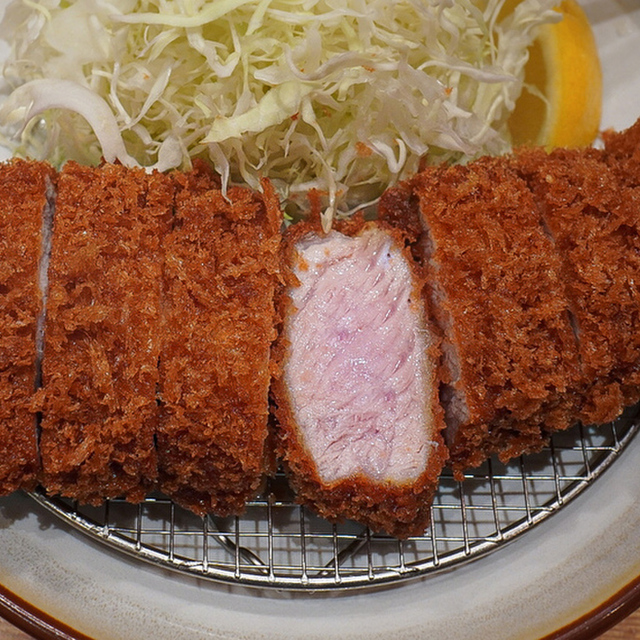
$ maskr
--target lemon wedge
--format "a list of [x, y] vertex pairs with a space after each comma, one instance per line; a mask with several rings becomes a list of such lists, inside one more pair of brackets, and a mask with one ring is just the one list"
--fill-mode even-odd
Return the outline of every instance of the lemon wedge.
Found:
[[583, 10], [575, 0], [562, 0], [556, 9], [563, 15], [561, 21], [541, 27], [536, 40], [530, 50], [530, 57], [525, 69], [525, 87], [509, 120], [509, 126], [514, 146], [532, 144], [547, 147], [577, 147], [591, 145], [599, 131], [602, 103], [602, 73], [595, 39], [589, 22]]

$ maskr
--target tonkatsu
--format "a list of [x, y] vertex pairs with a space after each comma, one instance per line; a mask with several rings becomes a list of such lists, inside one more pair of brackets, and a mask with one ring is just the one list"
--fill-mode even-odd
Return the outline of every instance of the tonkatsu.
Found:
[[279, 249], [282, 219], [278, 198], [269, 182], [264, 181], [262, 193], [234, 186], [224, 194], [213, 180], [208, 186], [202, 174], [196, 184], [193, 176], [174, 176], [177, 187], [175, 214], [172, 230], [164, 240], [163, 310], [159, 389], [160, 419], [157, 435], [160, 489], [181, 505], [201, 515], [211, 512], [224, 515], [240, 513], [258, 490], [265, 473], [273, 464], [269, 448], [269, 389], [271, 374], [270, 351], [276, 336], [275, 294], [279, 279]]
[[40, 478], [40, 466], [37, 445], [37, 415], [32, 406], [34, 394], [38, 383], [43, 331], [48, 233], [53, 208], [54, 188], [56, 177], [54, 170], [45, 163], [15, 160], [0, 165], [0, 466], [0, 496], [21, 488], [34, 488]]
[[259, 191], [233, 185], [223, 192], [219, 178], [199, 164], [194, 171], [163, 174], [108, 164], [87, 168], [69, 161], [59, 173], [44, 163], [13, 160], [0, 167], [0, 494], [41, 485], [47, 492], [94, 504], [119, 496], [135, 502], [157, 489], [200, 516], [240, 514], [280, 459], [299, 501], [333, 522], [348, 518], [401, 538], [425, 532], [432, 498], [446, 460], [458, 478], [496, 453], [503, 461], [542, 448], [554, 432], [578, 422], [599, 423], [615, 419], [627, 405], [640, 401], [640, 291], [637, 285], [640, 257], [640, 123], [622, 133], [605, 132], [603, 149], [561, 150], [522, 149], [502, 158], [482, 158], [463, 166], [430, 167], [383, 193], [375, 221], [356, 216], [323, 231], [317, 215], [282, 230], [283, 216], [274, 187], [265, 179]]
[[107, 164], [94, 168], [67, 162], [58, 178], [49, 278], [42, 373], [40, 447], [43, 469], [42, 483], [48, 492], [74, 498], [84, 503], [100, 503], [106, 498], [122, 497], [139, 502], [156, 485], [157, 465], [154, 441], [158, 416], [156, 397], [160, 348], [160, 312], [162, 301], [162, 270], [161, 241], [169, 229], [173, 205], [172, 182], [164, 175]]
[[421, 299], [423, 280], [405, 248], [403, 234], [384, 225], [352, 221], [324, 234], [317, 223], [301, 223], [291, 228], [286, 241], [287, 286], [282, 299], [283, 328], [277, 351], [279, 370], [273, 388], [279, 427], [278, 450], [299, 500], [330, 520], [351, 518], [398, 537], [422, 534], [428, 524], [430, 504], [446, 455], [441, 433], [444, 424], [438, 398], [436, 375], [438, 340], [433, 333]]
[[504, 459], [540, 449], [546, 442], [545, 431], [552, 428], [565, 428], [572, 423], [575, 400], [571, 392], [578, 373], [577, 346], [560, 278], [560, 259], [544, 229], [533, 197], [525, 182], [510, 169], [504, 159], [486, 157], [465, 166], [445, 166], [429, 168], [383, 195], [379, 209], [380, 218], [411, 230], [413, 253], [427, 271], [426, 299], [443, 337], [441, 398], [447, 423], [446, 440], [450, 450], [451, 466], [459, 477], [466, 468], [477, 466], [493, 453]]
[[619, 179], [620, 173], [610, 161], [605, 163], [605, 154], [592, 150], [558, 149], [549, 154], [539, 150], [522, 150], [512, 161], [531, 188], [549, 234], [561, 259], [561, 280], [568, 300], [579, 349], [579, 359], [582, 372], [582, 398], [574, 418], [586, 424], [600, 424], [615, 419], [623, 408], [640, 400], [640, 289], [637, 283], [640, 270], [640, 190]]

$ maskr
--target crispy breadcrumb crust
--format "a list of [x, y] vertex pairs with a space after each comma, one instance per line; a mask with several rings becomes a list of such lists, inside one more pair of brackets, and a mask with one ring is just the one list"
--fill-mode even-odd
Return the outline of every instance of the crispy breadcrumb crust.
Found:
[[[640, 290], [637, 284], [640, 271], [640, 189], [627, 186], [617, 177], [624, 173], [630, 181], [632, 176], [615, 166], [613, 158], [595, 150], [559, 149], [547, 154], [542, 149], [520, 151], [514, 162], [533, 190], [547, 226], [554, 239], [562, 260], [562, 275], [565, 289], [577, 327], [584, 387], [584, 402], [577, 417], [585, 423], [604, 423], [616, 418], [624, 407], [640, 400]], [[620, 145], [629, 144], [629, 138], [620, 138]]]
[[43, 244], [43, 219], [48, 202], [48, 193], [57, 178], [53, 168], [44, 163], [18, 160], [14, 160], [0, 165], [0, 325], [2, 329], [0, 333], [0, 494], [5, 495], [19, 488], [33, 489], [40, 473], [36, 433], [36, 413], [31, 407], [36, 384], [37, 364], [36, 336], [38, 320], [43, 304], [39, 286], [39, 266]]
[[[446, 450], [441, 438], [426, 473], [414, 485], [384, 486], [359, 476], [327, 487], [320, 480], [293, 415], [283, 376], [287, 354], [287, 317], [293, 312], [287, 290], [297, 285], [293, 270], [296, 243], [308, 233], [322, 233], [318, 219], [292, 226], [280, 254], [281, 214], [273, 188], [265, 181], [263, 194], [234, 187], [223, 197], [218, 178], [197, 162], [194, 172], [159, 175], [108, 164], [96, 169], [69, 163], [60, 175], [45, 163], [12, 160], [0, 168], [0, 448], [0, 495], [41, 482], [49, 492], [96, 504], [115, 496], [138, 502], [157, 486], [156, 438], [159, 447], [161, 486], [175, 501], [201, 515], [240, 513], [272, 466], [267, 391], [273, 373], [272, 398], [278, 419], [277, 450], [300, 501], [333, 522], [349, 517], [401, 538], [423, 533]], [[417, 287], [422, 287], [433, 344], [429, 356], [440, 363], [432, 389], [457, 384], [471, 413], [451, 443], [455, 476], [497, 452], [503, 460], [541, 448], [551, 433], [576, 421], [603, 423], [618, 416], [623, 406], [640, 401], [640, 295], [636, 282], [640, 264], [640, 120], [624, 132], [603, 132], [604, 150], [521, 150], [506, 159], [481, 159], [465, 167], [431, 168], [385, 192], [378, 206], [383, 226], [423, 264], [412, 266]], [[33, 396], [38, 374], [38, 318], [43, 309], [38, 280], [43, 240], [43, 214], [60, 182], [54, 233], [42, 389]], [[457, 346], [462, 367], [459, 383], [446, 365], [442, 342]], [[336, 224], [343, 233], [358, 234], [367, 223], [358, 218]], [[41, 445], [44, 473], [38, 467], [36, 412], [43, 412]], [[440, 426], [445, 422], [435, 392], [430, 399]], [[275, 346], [276, 324], [282, 329]]]
[[225, 194], [204, 176], [194, 186], [192, 174], [176, 174], [172, 177], [177, 186], [177, 203], [173, 230], [165, 239], [163, 347], [160, 360], [160, 388], [161, 417], [157, 439], [161, 490], [181, 505], [201, 515], [211, 512], [221, 515], [240, 514], [245, 508], [245, 502], [255, 494], [268, 467], [267, 450], [269, 405], [268, 394], [271, 373], [270, 350], [276, 335], [274, 294], [279, 278], [278, 257], [282, 216], [272, 184], [264, 180], [262, 194], [245, 188], [233, 187]]
[[433, 167], [384, 194], [379, 209], [382, 218], [409, 229], [414, 238], [413, 251], [427, 268], [427, 300], [444, 337], [444, 354], [451, 344], [455, 349], [455, 364], [450, 357], [443, 361], [443, 397], [461, 397], [467, 412], [447, 413], [447, 422], [460, 421], [458, 428], [449, 427], [447, 441], [451, 454], [451, 467], [459, 479], [466, 468], [478, 466], [495, 452], [503, 459], [539, 450], [548, 442], [548, 430], [566, 428], [571, 424], [575, 398], [569, 392], [577, 375], [577, 347], [559, 277], [560, 263], [549, 238], [545, 235], [531, 192], [502, 159], [482, 158], [466, 166]]
[[604, 150], [592, 150], [591, 152], [604, 160], [612, 169], [622, 184], [629, 187], [640, 187], [640, 118], [634, 124], [625, 130], [619, 132], [608, 130], [602, 133], [604, 145]]
[[164, 175], [107, 164], [95, 169], [69, 162], [59, 175], [51, 257], [43, 374], [41, 447], [44, 486], [47, 491], [97, 505], [107, 498], [122, 496], [138, 502], [154, 487], [157, 471], [154, 437], [157, 420], [156, 387], [158, 382], [159, 328], [161, 293], [161, 239], [169, 229], [173, 200], [173, 183]]
[[[295, 312], [288, 291], [299, 284], [292, 268], [296, 262], [296, 244], [309, 234], [323, 235], [319, 219], [315, 218], [310, 221], [290, 226], [283, 247], [283, 272], [286, 284], [281, 293], [278, 306], [281, 323], [279, 338], [274, 348], [274, 360], [277, 366], [272, 384], [272, 393], [277, 421], [277, 453], [283, 464], [290, 484], [296, 493], [296, 499], [330, 521], [335, 522], [352, 519], [368, 526], [375, 531], [382, 531], [399, 538], [423, 534], [429, 523], [430, 507], [447, 454], [441, 432], [444, 428], [443, 414], [437, 398], [438, 383], [434, 377], [439, 353], [437, 340], [431, 341], [427, 355], [433, 364], [434, 376], [429, 382], [431, 390], [425, 390], [433, 412], [434, 430], [432, 438], [434, 445], [429, 455], [425, 471], [415, 481], [401, 484], [373, 482], [370, 478], [359, 475], [328, 485], [319, 478], [316, 466], [305, 445], [304, 436], [296, 422], [284, 376], [287, 363], [288, 337], [287, 319]], [[375, 223], [387, 231], [402, 250], [412, 270], [417, 299], [424, 284], [423, 275], [405, 247], [405, 236], [400, 231], [382, 223]], [[336, 230], [351, 236], [361, 233], [367, 224], [360, 217], [333, 225]], [[428, 319], [425, 318], [425, 329], [429, 330]]]

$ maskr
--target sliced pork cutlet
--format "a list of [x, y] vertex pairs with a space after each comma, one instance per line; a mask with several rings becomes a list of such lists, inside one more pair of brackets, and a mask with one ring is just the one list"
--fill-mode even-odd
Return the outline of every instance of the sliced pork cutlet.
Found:
[[521, 151], [514, 161], [534, 192], [546, 224], [562, 259], [562, 276], [566, 293], [569, 300], [579, 341], [580, 358], [585, 386], [584, 399], [578, 418], [586, 424], [607, 422], [617, 417], [624, 406], [636, 402], [640, 397], [640, 292], [638, 284], [640, 269], [640, 191], [624, 184], [619, 178], [616, 171], [592, 150], [555, 150], [550, 155], [541, 150]]
[[263, 193], [235, 187], [223, 193], [214, 184], [207, 190], [202, 180], [194, 191], [187, 176], [178, 175], [174, 178], [179, 183], [174, 228], [165, 241], [165, 306], [160, 374], [161, 419], [157, 439], [159, 460], [160, 488], [177, 503], [201, 515], [213, 513], [223, 516], [243, 512], [246, 503], [259, 489], [267, 466], [270, 366], [270, 350], [276, 335], [275, 291], [279, 281], [279, 252], [282, 218], [277, 197], [270, 183], [263, 182]]
[[447, 453], [441, 434], [444, 424], [437, 393], [436, 371], [438, 342], [432, 334], [421, 297], [422, 279], [404, 245], [404, 236], [386, 226], [352, 221], [324, 235], [316, 223], [300, 223], [290, 228], [285, 252], [288, 284], [282, 298], [283, 329], [275, 354], [280, 366], [273, 386], [279, 429], [278, 450], [299, 501], [331, 521], [352, 519], [399, 538], [422, 534], [428, 524], [430, 504]]
[[161, 240], [170, 227], [173, 202], [173, 183], [164, 175], [107, 164], [95, 169], [68, 162], [59, 176], [51, 257], [43, 370], [41, 448], [44, 475], [43, 484], [48, 492], [74, 498], [84, 503], [98, 503], [107, 498], [123, 496], [132, 501], [141, 501], [156, 482], [157, 470], [154, 436], [158, 419], [156, 396], [160, 339], [162, 269]]
[[576, 344], [561, 283], [559, 259], [541, 224], [540, 216], [528, 187], [499, 159], [483, 158], [468, 165], [430, 168], [384, 194], [379, 207], [380, 218], [409, 229], [415, 238], [412, 251], [427, 269], [426, 297], [442, 334], [443, 346], [441, 399], [445, 407], [446, 439], [451, 455], [451, 466], [459, 479], [467, 468], [478, 466], [494, 452], [503, 460], [540, 449], [547, 442], [546, 429], [564, 429], [571, 423], [574, 399], [570, 391], [578, 373]]
[[38, 378], [46, 269], [47, 243], [53, 207], [55, 172], [45, 163], [14, 160], [0, 165], [0, 325], [3, 329], [0, 333], [0, 495], [6, 495], [20, 488], [34, 489], [39, 476], [39, 458], [37, 448], [36, 415], [31, 406]]
[[633, 125], [621, 132], [610, 130], [603, 132], [604, 150], [592, 150], [592, 154], [600, 154], [605, 162], [609, 165], [618, 178], [626, 187], [640, 187], [640, 118]]

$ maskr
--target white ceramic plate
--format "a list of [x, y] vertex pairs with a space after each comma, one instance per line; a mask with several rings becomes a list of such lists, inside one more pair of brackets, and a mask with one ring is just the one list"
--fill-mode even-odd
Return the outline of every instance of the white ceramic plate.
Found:
[[[42, 637], [61, 638], [85, 636], [115, 640], [229, 638], [298, 640], [399, 639], [485, 639], [538, 638], [573, 628], [589, 637], [588, 625], [577, 623], [582, 619], [604, 619], [637, 594], [640, 573], [640, 442], [637, 437], [603, 476], [561, 511], [503, 548], [455, 570], [385, 589], [335, 594], [290, 594], [227, 587], [164, 571], [113, 552], [66, 526], [22, 493], [0, 499], [0, 610]], [[640, 114], [640, 0], [587, 0], [583, 3], [594, 26], [603, 61], [605, 86], [603, 127], [625, 128], [633, 123]]]

